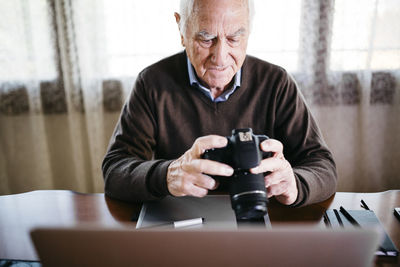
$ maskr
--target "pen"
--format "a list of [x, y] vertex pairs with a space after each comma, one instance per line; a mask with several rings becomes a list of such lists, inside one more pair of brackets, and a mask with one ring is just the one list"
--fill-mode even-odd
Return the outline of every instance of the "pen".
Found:
[[341, 227], [345, 227], [343, 225], [343, 223], [341, 219], [340, 215], [336, 209], [333, 210], [336, 217]]
[[327, 214], [326, 213], [325, 211], [323, 215], [324, 221], [328, 227], [332, 227], [330, 220]]
[[366, 210], [370, 210], [370, 209], [366, 203], [361, 199], [361, 205], [362, 203], [361, 207], [365, 208]]
[[360, 224], [349, 214], [351, 213], [348, 213], [346, 209], [344, 209], [341, 205], [340, 207], [340, 212], [342, 212], [346, 218], [347, 219], [351, 222], [351, 224], [355, 226], [360, 227]]
[[203, 224], [204, 220], [205, 219], [200, 217], [198, 218], [191, 219], [178, 221], [173, 222], [174, 229], [175, 228], [180, 228], [185, 227], [192, 226], [200, 224]]
[[160, 224], [142, 227], [138, 229], [154, 229], [158, 228], [162, 229], [167, 228], [180, 228], [193, 226], [203, 224], [204, 222], [204, 218], [200, 217], [198, 218], [189, 219], [185, 220], [175, 221], [167, 223]]

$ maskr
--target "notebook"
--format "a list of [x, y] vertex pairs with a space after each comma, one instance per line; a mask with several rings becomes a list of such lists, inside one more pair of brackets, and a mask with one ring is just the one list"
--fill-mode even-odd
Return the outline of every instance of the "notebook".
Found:
[[137, 220], [136, 228], [141, 228], [164, 227], [164, 226], [177, 221], [188, 220], [195, 218], [203, 218], [205, 222], [201, 225], [197, 225], [191, 228], [213, 228], [236, 229], [240, 223], [240, 226], [259, 225], [266, 227], [270, 227], [271, 225], [268, 214], [261, 220], [257, 220], [249, 222], [238, 222], [232, 208], [229, 195], [208, 195], [202, 198], [192, 197], [188, 196], [184, 197], [176, 197], [168, 196], [158, 201], [144, 203], [141, 210], [138, 218], [133, 218], [133, 220]]
[[129, 227], [117, 228], [102, 228], [98, 226], [91, 226], [68, 228], [36, 228], [30, 234], [39, 257], [44, 267], [49, 266], [160, 266], [202, 266], [294, 266], [298, 267], [305, 266], [354, 266], [370, 266], [373, 261], [374, 253], [379, 242], [379, 235], [377, 231], [361, 229], [331, 229], [297, 225], [291, 226], [274, 227], [270, 229], [258, 228], [215, 230], [210, 229], [192, 230], [137, 230]]
[[[397, 248], [384, 229], [378, 218], [372, 210], [348, 210], [351, 216], [359, 223], [361, 227], [367, 228], [372, 227], [376, 227], [380, 229], [384, 236], [377, 251], [376, 250], [376, 255], [381, 256], [393, 257], [397, 257], [399, 252]], [[324, 220], [328, 227], [337, 228], [343, 227], [346, 228], [352, 228], [354, 227], [350, 221], [337, 209], [337, 216], [332, 208], [325, 212]], [[340, 218], [341, 224], [339, 221]]]
[[147, 202], [143, 204], [137, 222], [136, 228], [145, 228], [160, 225], [174, 221], [186, 220], [199, 217], [204, 218], [205, 223], [204, 226], [213, 227], [223, 224], [225, 228], [236, 229], [236, 218], [234, 212], [231, 207], [229, 195], [208, 195], [203, 198], [189, 197], [190, 196], [175, 198], [177, 197], [168, 196], [159, 201]]

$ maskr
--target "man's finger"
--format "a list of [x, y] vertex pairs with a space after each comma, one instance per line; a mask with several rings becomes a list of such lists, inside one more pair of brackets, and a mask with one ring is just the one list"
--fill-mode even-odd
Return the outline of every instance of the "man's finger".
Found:
[[261, 144], [261, 149], [266, 152], [271, 152], [281, 154], [283, 153], [283, 144], [279, 141], [275, 139], [266, 139], [268, 140], [264, 140]]
[[296, 200], [298, 193], [296, 188], [294, 189], [290, 189], [290, 183], [286, 182], [283, 182], [276, 185], [271, 186], [267, 188], [267, 196], [268, 198], [274, 196], [281, 203], [287, 205], [293, 204]]
[[206, 175], [201, 174], [197, 176], [193, 182], [194, 185], [202, 188], [210, 190], [214, 189], [216, 185], [216, 181], [212, 178]]
[[210, 175], [229, 176], [233, 175], [234, 170], [231, 166], [215, 161], [211, 160], [201, 159], [196, 159], [191, 162], [191, 170], [200, 173], [204, 173]]
[[208, 194], [208, 190], [204, 188], [198, 186], [194, 184], [192, 184], [188, 185], [188, 186], [185, 194], [188, 195], [198, 197], [203, 197], [207, 195]]
[[250, 172], [254, 174], [262, 173], [267, 172], [273, 172], [277, 170], [282, 169], [284, 166], [284, 161], [286, 161], [279, 158], [271, 157], [273, 158], [267, 158], [261, 161], [260, 165], [254, 168], [250, 169]]
[[265, 186], [267, 187], [278, 184], [282, 182], [287, 179], [287, 176], [285, 171], [281, 170], [270, 173], [266, 176], [265, 177]]
[[275, 184], [270, 186], [266, 188], [267, 190], [267, 197], [277, 196], [281, 195], [287, 191], [287, 186], [289, 185], [285, 182], [280, 182], [282, 183]]
[[213, 148], [218, 148], [225, 147], [227, 144], [227, 138], [225, 137], [220, 136], [216, 135], [207, 135], [209, 136], [204, 136], [197, 139], [195, 141], [192, 147], [192, 151], [194, 154], [193, 156], [196, 158], [200, 158], [200, 157], [205, 151], [205, 150]]

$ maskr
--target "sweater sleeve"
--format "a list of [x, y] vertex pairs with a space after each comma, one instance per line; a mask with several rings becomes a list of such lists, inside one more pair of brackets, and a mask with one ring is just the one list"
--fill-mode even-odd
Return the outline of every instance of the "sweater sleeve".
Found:
[[325, 200], [335, 193], [336, 189], [337, 179], [336, 166], [332, 155], [324, 141], [321, 133], [312, 115], [295, 83], [289, 75], [286, 75], [282, 82], [276, 98], [276, 119], [275, 128], [276, 138], [282, 142], [284, 146], [284, 155], [291, 164], [294, 172], [299, 193], [296, 201], [291, 206], [302, 206], [307, 205]]
[[166, 182], [167, 169], [172, 160], [154, 160], [153, 153], [156, 142], [155, 138], [157, 131], [156, 118], [157, 114], [151, 100], [151, 94], [146, 90], [140, 73], [129, 98], [123, 107], [120, 117], [110, 141], [109, 147], [103, 160], [102, 167], [103, 175], [105, 182], [105, 194], [113, 198], [131, 202], [139, 202], [159, 199], [169, 194]]

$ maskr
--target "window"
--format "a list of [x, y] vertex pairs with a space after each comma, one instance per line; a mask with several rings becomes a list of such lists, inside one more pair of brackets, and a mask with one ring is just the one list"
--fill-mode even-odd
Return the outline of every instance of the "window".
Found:
[[48, 1], [44, 0], [25, 1], [23, 0], [15, 0], [11, 1], [0, 1], [0, 8], [1, 12], [0, 23], [0, 81], [26, 81], [35, 79], [46, 80], [50, 80], [56, 78], [57, 74], [55, 64], [55, 52], [53, 44], [53, 36], [50, 18], [48, 10]]
[[[109, 63], [109, 76], [128, 76], [138, 72], [148, 65], [183, 49], [181, 45], [178, 29], [173, 15], [175, 11], [179, 11], [179, 0], [158, 1], [104, 0], [105, 29], [107, 36], [107, 56]], [[281, 65], [290, 71], [296, 71], [298, 64], [301, 1], [293, 0], [272, 1], [274, 0], [255, 0], [255, 16], [252, 31], [249, 42], [248, 53], [273, 63]], [[286, 6], [291, 6], [290, 10]]]
[[375, 70], [400, 69], [400, 31], [398, 15], [400, 11], [399, 0], [354, 0], [350, 1], [346, 0], [335, 0], [335, 13], [333, 27], [330, 67], [333, 70], [355, 70], [370, 69]]
[[[77, 44], [78, 57], [73, 64], [88, 66], [98, 64], [104, 66], [101, 72], [93, 71], [103, 78], [134, 76], [146, 66], [183, 49], [180, 43], [180, 37], [173, 13], [179, 9], [179, 0], [138, 1], [128, 0], [76, 1], [60, 1], [61, 5], [71, 5], [74, 14], [64, 14], [55, 7], [49, 6], [52, 1], [40, 0], [15, 0], [0, 2], [2, 13], [0, 20], [0, 81], [11, 81], [53, 80], [58, 78], [58, 66], [61, 65], [58, 50], [67, 50], [74, 46], [60, 41], [60, 33], [55, 30], [60, 28], [60, 16], [67, 16], [63, 19], [75, 23], [74, 32], [68, 32], [67, 41]], [[398, 0], [335, 0], [330, 43], [329, 69], [333, 71], [345, 71], [369, 69], [376, 70], [400, 69], [400, 35], [399, 18], [400, 6]], [[295, 0], [255, 0], [255, 16], [247, 53], [282, 66], [292, 73], [300, 73], [299, 60], [301, 53], [301, 42], [307, 35], [302, 24], [310, 22], [302, 21], [303, 1]], [[91, 57], [92, 61], [85, 61], [85, 56], [92, 51], [96, 51]]]
[[248, 53], [255, 56], [272, 63], [282, 66], [290, 72], [298, 72], [300, 30], [301, 6], [301, 1], [295, 0], [282, 0], [278, 1], [272, 0], [255, 0], [255, 14], [252, 32], [249, 39]]
[[180, 38], [178, 28], [175, 21], [174, 12], [179, 10], [179, 0], [143, 1], [121, 0], [104, 0], [104, 23], [106, 35], [108, 67], [109, 76], [115, 77], [136, 75], [140, 71], [147, 66], [165, 57], [173, 54], [183, 49], [180, 42]]

